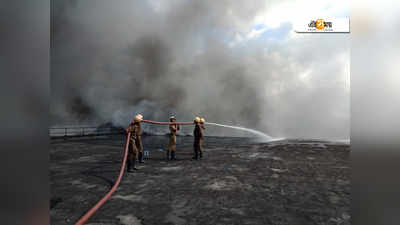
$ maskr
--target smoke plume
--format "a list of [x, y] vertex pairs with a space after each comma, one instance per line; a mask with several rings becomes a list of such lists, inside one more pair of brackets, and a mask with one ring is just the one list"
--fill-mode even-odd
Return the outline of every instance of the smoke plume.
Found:
[[[97, 124], [106, 122], [125, 127], [136, 113], [142, 113], [146, 119], [166, 121], [172, 113], [181, 121], [191, 121], [195, 115], [205, 117], [207, 121], [237, 125], [258, 129], [272, 136], [327, 138], [349, 138], [349, 93], [346, 82], [348, 78], [348, 38], [344, 35], [297, 35], [292, 33], [291, 23], [287, 23], [265, 32], [262, 38], [252, 38], [258, 30], [254, 28], [254, 21], [261, 14], [273, 9], [275, 2], [255, 1], [192, 1], [184, 0], [162, 1], [143, 1], [135, 0], [111, 1], [101, 0], [75, 1], [57, 0], [52, 2], [51, 58], [52, 124], [92, 123]], [[215, 128], [206, 130], [209, 135], [232, 135], [230, 131]], [[145, 127], [155, 132], [167, 131], [162, 127]], [[191, 132], [191, 128], [185, 128], [183, 132]]]

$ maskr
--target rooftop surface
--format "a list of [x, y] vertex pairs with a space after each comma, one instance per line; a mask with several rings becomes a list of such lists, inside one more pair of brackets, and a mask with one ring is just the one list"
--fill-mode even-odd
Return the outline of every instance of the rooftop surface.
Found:
[[[144, 136], [144, 150], [150, 151], [149, 157], [144, 164], [138, 164], [139, 171], [132, 173], [125, 173], [120, 185], [111, 198], [94, 215], [86, 224], [172, 225], [243, 224], [254, 225], [258, 224], [269, 225], [350, 225], [350, 148], [348, 144], [309, 140], [286, 140], [267, 143], [255, 143], [247, 138], [207, 137], [204, 145], [205, 151], [202, 161], [191, 161], [193, 137], [178, 137], [177, 161], [165, 161], [165, 150], [168, 143], [168, 136]], [[50, 155], [51, 208], [50, 212], [51, 224], [56, 225], [73, 224], [100, 199], [105, 195], [112, 186], [120, 170], [126, 137], [117, 135], [100, 137], [62, 139], [52, 140]]]

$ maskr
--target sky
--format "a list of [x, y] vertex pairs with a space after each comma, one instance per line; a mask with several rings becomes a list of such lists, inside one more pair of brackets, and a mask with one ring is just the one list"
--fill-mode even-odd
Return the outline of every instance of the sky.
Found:
[[[191, 121], [196, 115], [205, 117], [207, 121], [254, 128], [275, 137], [302, 138], [348, 139], [350, 130], [350, 51], [348, 34], [298, 34], [293, 31], [293, 24], [300, 18], [335, 17], [349, 17], [349, 6], [347, 1], [302, 1], [199, 1], [183, 0], [155, 1], [121, 0], [112, 2], [103, 0], [71, 1], [52, 1], [51, 72], [51, 87], [52, 97], [51, 112], [53, 125], [88, 124], [99, 124], [108, 122], [125, 127], [136, 113], [142, 113], [146, 119], [165, 121], [174, 113], [180, 121]], [[234, 135], [239, 134], [225, 129], [208, 129], [208, 135]], [[158, 133], [168, 132], [164, 127], [145, 127], [149, 132]], [[192, 132], [189, 128], [182, 132]]]

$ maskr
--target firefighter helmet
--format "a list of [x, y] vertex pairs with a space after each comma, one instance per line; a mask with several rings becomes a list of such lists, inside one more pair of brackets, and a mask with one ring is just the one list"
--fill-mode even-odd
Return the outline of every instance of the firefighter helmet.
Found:
[[137, 122], [141, 122], [143, 120], [143, 116], [141, 114], [137, 114], [134, 118], [134, 121]]

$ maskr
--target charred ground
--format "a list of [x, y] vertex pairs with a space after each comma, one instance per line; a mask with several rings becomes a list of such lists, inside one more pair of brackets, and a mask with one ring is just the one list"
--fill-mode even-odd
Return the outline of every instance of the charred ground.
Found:
[[[125, 174], [119, 187], [110, 200], [89, 220], [87, 224], [166, 224], [182, 225], [187, 224], [241, 224], [302, 225], [317, 224], [321, 225], [350, 224], [350, 165], [349, 160], [350, 150], [349, 145], [329, 142], [300, 140], [286, 140], [262, 144], [253, 143], [251, 139], [239, 138], [206, 137], [204, 159], [200, 161], [190, 161], [192, 154], [192, 137], [178, 137], [177, 161], [166, 162], [164, 150], [168, 142], [168, 138], [164, 136], [144, 136], [144, 149], [150, 151], [150, 157], [145, 164], [140, 164], [138, 173]], [[50, 155], [51, 200], [50, 205], [51, 225], [73, 224], [109, 190], [118, 175], [124, 148], [125, 136], [110, 136], [109, 137], [62, 139], [53, 140]]]

